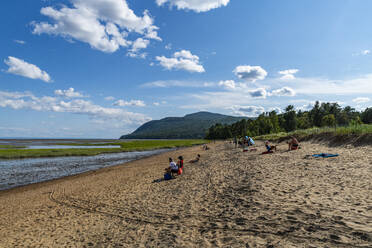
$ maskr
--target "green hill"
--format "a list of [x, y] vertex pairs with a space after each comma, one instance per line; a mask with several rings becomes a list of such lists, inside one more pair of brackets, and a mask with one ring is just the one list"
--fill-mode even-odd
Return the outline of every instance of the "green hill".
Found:
[[120, 139], [199, 139], [204, 138], [208, 128], [213, 125], [217, 123], [226, 124], [231, 124], [243, 119], [245, 117], [236, 117], [213, 113], [207, 112], [199, 112], [180, 117], [168, 117], [160, 120], [156, 120], [150, 121], [146, 123], [141, 126], [131, 134], [121, 136]]

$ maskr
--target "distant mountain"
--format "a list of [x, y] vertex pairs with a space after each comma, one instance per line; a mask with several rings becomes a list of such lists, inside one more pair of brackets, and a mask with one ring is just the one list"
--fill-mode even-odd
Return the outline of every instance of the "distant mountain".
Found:
[[198, 112], [196, 113], [190, 114], [183, 117], [168, 117], [160, 120], [156, 120], [150, 121], [146, 123], [141, 126], [131, 134], [121, 136], [120, 139], [193, 139], [197, 139], [204, 138], [208, 129], [213, 125], [217, 123], [226, 124], [231, 124], [246, 118], [242, 117], [236, 117], [225, 115], [207, 112]]

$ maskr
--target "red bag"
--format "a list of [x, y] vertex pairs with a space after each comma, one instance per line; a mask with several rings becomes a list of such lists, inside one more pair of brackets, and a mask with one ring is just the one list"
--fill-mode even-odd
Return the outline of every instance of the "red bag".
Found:
[[182, 168], [179, 168], [177, 174], [180, 175], [183, 173], [183, 172]]

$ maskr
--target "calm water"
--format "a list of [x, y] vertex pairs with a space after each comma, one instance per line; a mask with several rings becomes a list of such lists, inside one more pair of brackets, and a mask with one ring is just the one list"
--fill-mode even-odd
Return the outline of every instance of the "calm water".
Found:
[[172, 150], [173, 149], [158, 149], [160, 150], [136, 152], [128, 152], [108, 154], [101, 154], [96, 156], [82, 157], [68, 157], [46, 158], [7, 160], [0, 160], [0, 190], [8, 189], [24, 185], [50, 180], [67, 176], [116, 165], [124, 163], [145, 157], [161, 153]]

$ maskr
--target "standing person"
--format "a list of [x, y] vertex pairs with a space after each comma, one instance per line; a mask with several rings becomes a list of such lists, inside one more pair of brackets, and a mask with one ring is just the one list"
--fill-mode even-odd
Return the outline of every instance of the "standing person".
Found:
[[235, 150], [237, 147], [237, 143], [238, 145], [237, 138], [238, 137], [234, 136], [234, 141], [233, 142], [235, 146]]
[[297, 139], [293, 136], [289, 137], [292, 139], [288, 142], [287, 141], [288, 145], [288, 151], [295, 150], [297, 150], [299, 146], [299, 143]]

